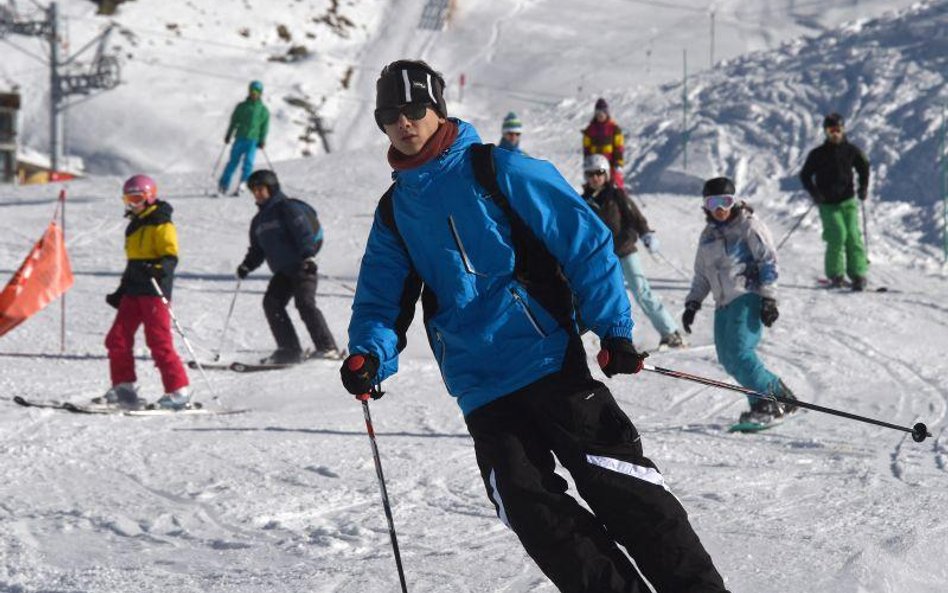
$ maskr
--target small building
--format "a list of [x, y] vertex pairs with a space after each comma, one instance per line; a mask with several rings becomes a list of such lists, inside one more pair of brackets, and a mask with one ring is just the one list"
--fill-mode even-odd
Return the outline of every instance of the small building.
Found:
[[17, 157], [18, 118], [20, 106], [20, 96], [17, 91], [11, 92], [0, 92], [0, 183], [12, 183], [16, 181], [17, 170]]
[[16, 175], [18, 183], [22, 185], [41, 184], [66, 181], [83, 177], [84, 165], [83, 161], [80, 157], [70, 156], [64, 156], [62, 160], [58, 171], [52, 171], [48, 154], [37, 151], [24, 146], [20, 146], [17, 155]]

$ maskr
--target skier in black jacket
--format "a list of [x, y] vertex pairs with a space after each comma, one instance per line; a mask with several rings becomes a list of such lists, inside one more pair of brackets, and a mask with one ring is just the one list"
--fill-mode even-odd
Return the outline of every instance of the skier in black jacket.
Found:
[[[823, 227], [823, 240], [827, 243], [824, 263], [825, 273], [833, 286], [841, 286], [846, 274], [851, 279], [853, 291], [865, 289], [868, 263], [859, 222], [858, 209], [855, 197], [866, 201], [870, 172], [868, 159], [860, 149], [848, 141], [845, 135], [842, 116], [833, 112], [824, 118], [825, 142], [810, 152], [800, 174], [802, 184], [818, 205]], [[858, 173], [858, 189], [854, 188], [853, 169]]]
[[315, 257], [322, 243], [322, 231], [317, 222], [309, 220], [304, 203], [287, 198], [281, 191], [276, 175], [271, 170], [257, 170], [248, 178], [247, 184], [260, 210], [250, 224], [250, 246], [244, 259], [237, 269], [237, 276], [242, 279], [265, 261], [274, 273], [264, 297], [263, 305], [266, 316], [277, 345], [277, 351], [261, 362], [279, 364], [299, 362], [302, 358], [302, 349], [296, 332], [285, 308], [292, 297], [315, 346], [314, 358], [340, 358], [336, 344], [323, 315], [316, 305], [315, 296], [318, 279]]

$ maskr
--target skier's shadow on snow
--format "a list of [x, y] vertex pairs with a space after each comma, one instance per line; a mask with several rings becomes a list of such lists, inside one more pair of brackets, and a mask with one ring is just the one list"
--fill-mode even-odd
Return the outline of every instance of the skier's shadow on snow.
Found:
[[[351, 437], [365, 437], [365, 431], [348, 431], [332, 429], [304, 428], [290, 428], [270, 426], [266, 427], [230, 427], [208, 428], [179, 428], [173, 430], [188, 432], [278, 432]], [[375, 435], [382, 436], [417, 438], [459, 438], [472, 440], [469, 434], [465, 433], [450, 434], [442, 433], [421, 433], [398, 431], [400, 432], [388, 432], [376, 431]]]

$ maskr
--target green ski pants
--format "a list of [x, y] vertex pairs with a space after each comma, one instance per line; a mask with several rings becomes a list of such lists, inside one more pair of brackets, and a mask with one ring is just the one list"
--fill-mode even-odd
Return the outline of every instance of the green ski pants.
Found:
[[828, 278], [842, 277], [847, 274], [851, 279], [858, 277], [864, 278], [867, 274], [868, 264], [860, 226], [857, 200], [852, 197], [840, 203], [818, 205], [823, 228], [822, 237], [826, 244], [826, 249], [824, 263], [825, 273]]

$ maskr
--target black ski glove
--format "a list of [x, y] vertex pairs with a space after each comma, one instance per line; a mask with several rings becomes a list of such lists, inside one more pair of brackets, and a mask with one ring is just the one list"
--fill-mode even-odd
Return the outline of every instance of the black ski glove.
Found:
[[378, 357], [373, 354], [360, 354], [351, 354], [344, 362], [340, 370], [342, 383], [348, 392], [358, 397], [367, 394], [371, 395], [376, 400], [383, 394], [377, 387], [377, 373], [380, 365]]
[[618, 374], [635, 374], [642, 370], [647, 353], [641, 353], [637, 352], [631, 340], [624, 338], [607, 338], [602, 340], [600, 353], [596, 357], [601, 368], [608, 378]]
[[859, 188], [857, 193], [859, 201], [865, 201], [867, 198], [867, 188], [863, 187], [862, 187], [860, 188]]
[[775, 299], [762, 297], [760, 317], [763, 324], [767, 327], [771, 327], [778, 318], [779, 313]]
[[161, 282], [165, 278], [165, 274], [164, 270], [160, 265], [150, 264], [145, 267], [145, 271], [148, 276], [152, 278], [158, 282]]
[[701, 304], [696, 301], [688, 301], [685, 305], [685, 311], [682, 316], [682, 326], [686, 333], [691, 334], [691, 326], [694, 322], [696, 313], [701, 308]]
[[318, 271], [318, 267], [314, 259], [306, 259], [301, 263], [300, 270], [300, 275], [308, 275], [312, 276], [316, 275]]
[[237, 267], [236, 274], [239, 279], [243, 280], [249, 275], [250, 271], [249, 267], [244, 264], [242, 264]]
[[118, 309], [120, 305], [122, 297], [122, 291], [119, 289], [112, 293], [106, 295], [105, 300], [107, 304], [116, 309]]

